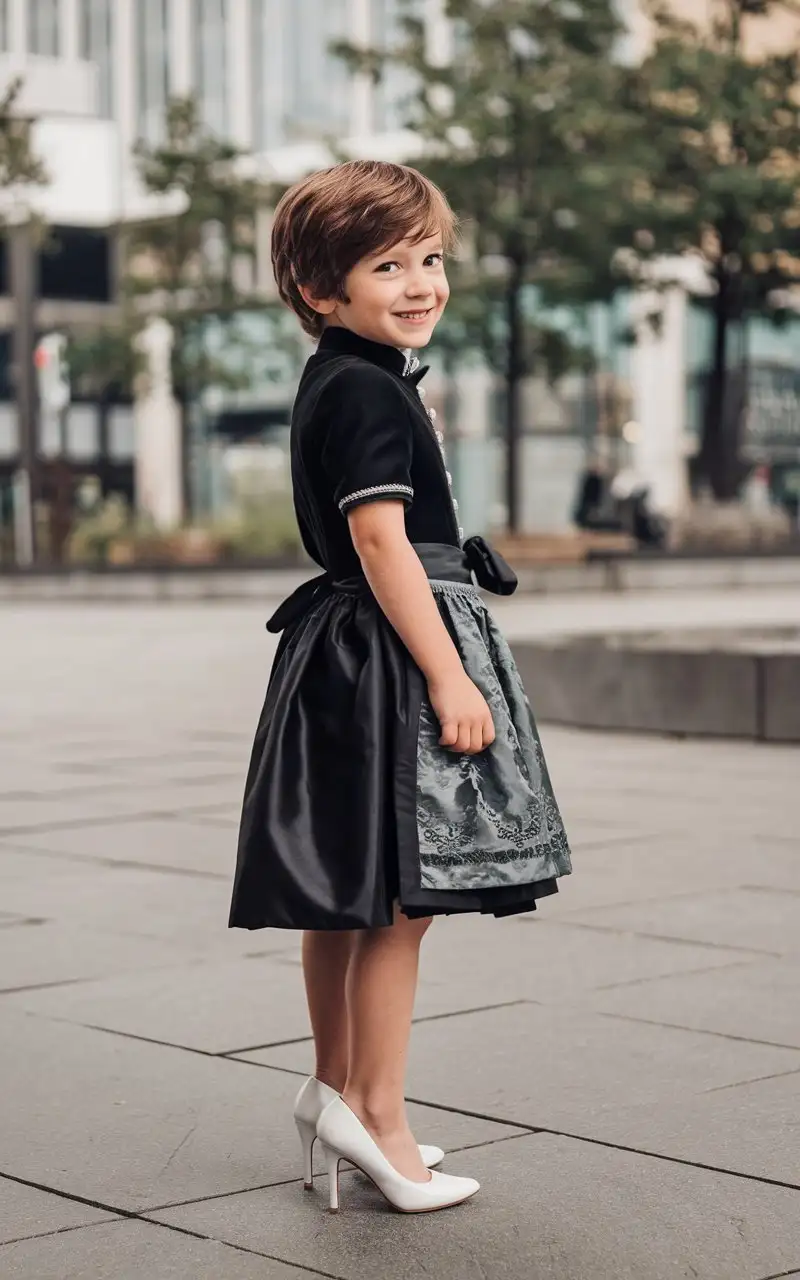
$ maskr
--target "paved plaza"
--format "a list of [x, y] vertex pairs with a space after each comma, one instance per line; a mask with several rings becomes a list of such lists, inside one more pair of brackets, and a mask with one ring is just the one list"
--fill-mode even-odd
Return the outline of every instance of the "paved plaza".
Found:
[[[542, 735], [573, 846], [575, 873], [535, 915], [504, 920], [440, 920], [426, 937], [408, 1089], [417, 1137], [447, 1148], [445, 1170], [480, 1178], [481, 1194], [459, 1209], [418, 1217], [393, 1214], [360, 1174], [342, 1176], [342, 1214], [327, 1215], [325, 1177], [304, 1194], [291, 1106], [311, 1058], [295, 934], [226, 930], [241, 784], [274, 644], [264, 630], [265, 604], [6, 605], [0, 612], [0, 1277], [4, 1280], [514, 1280], [757, 1280], [800, 1275], [800, 748], [587, 733], [544, 725]], [[530, 598], [498, 606], [510, 636], [645, 626], [798, 623], [800, 592]]]

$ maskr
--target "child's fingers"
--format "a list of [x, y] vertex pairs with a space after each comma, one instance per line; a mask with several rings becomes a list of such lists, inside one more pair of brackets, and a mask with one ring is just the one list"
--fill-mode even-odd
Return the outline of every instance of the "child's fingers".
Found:
[[484, 720], [482, 736], [484, 748], [488, 747], [495, 741], [496, 733], [492, 717], [490, 715]]
[[441, 721], [441, 735], [439, 741], [440, 745], [447, 747], [452, 747], [457, 743], [459, 732], [459, 726], [457, 721]]

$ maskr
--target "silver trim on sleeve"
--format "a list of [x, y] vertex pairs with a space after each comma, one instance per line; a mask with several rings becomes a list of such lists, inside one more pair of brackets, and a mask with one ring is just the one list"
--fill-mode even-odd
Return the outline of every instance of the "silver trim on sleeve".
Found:
[[347, 495], [338, 502], [339, 509], [342, 513], [347, 506], [366, 498], [394, 495], [413, 499], [415, 490], [410, 486], [399, 484], [385, 484], [359, 490]]

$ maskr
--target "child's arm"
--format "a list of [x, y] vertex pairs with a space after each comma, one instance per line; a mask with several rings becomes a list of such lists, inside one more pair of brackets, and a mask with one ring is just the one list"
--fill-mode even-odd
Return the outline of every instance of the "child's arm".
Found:
[[457, 752], [475, 754], [491, 744], [495, 735], [490, 709], [483, 696], [464, 670], [460, 657], [440, 614], [423, 567], [406, 535], [403, 503], [399, 501], [379, 501], [355, 507], [347, 514], [351, 535], [369, 585], [380, 607], [403, 641], [427, 680], [430, 701], [442, 728], [441, 744]]

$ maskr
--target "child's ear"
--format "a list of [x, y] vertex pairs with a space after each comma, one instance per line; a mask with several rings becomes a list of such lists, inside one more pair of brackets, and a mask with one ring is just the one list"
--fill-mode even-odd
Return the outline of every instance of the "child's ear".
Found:
[[332, 314], [337, 305], [336, 299], [319, 299], [313, 296], [311, 292], [304, 286], [298, 285], [298, 289], [304, 302], [314, 311], [321, 315], [328, 315]]

